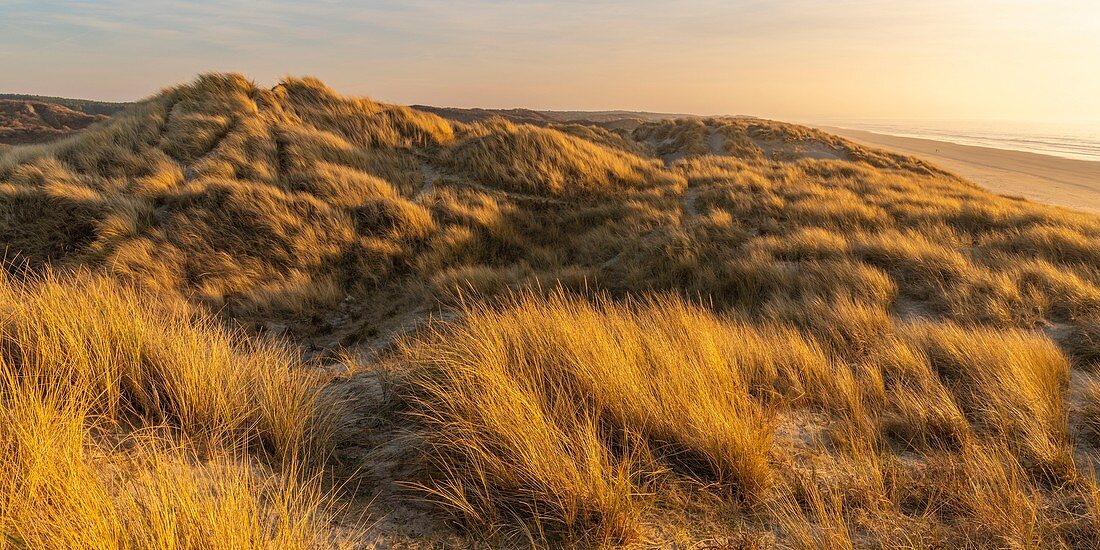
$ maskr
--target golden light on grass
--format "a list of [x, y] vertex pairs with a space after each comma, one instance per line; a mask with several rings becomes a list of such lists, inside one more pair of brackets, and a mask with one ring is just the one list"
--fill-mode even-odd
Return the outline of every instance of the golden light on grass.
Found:
[[[759, 547], [1097, 547], [1100, 504], [1094, 471], [1100, 439], [1100, 391], [1094, 379], [1100, 351], [1100, 218], [991, 194], [919, 159], [869, 149], [815, 130], [759, 119], [721, 118], [639, 123], [621, 129], [588, 124], [523, 125], [501, 120], [454, 121], [404, 107], [340, 96], [314, 79], [290, 79], [267, 90], [237, 75], [206, 75], [189, 85], [169, 89], [70, 139], [0, 152], [0, 239], [15, 276], [0, 280], [0, 489], [0, 527], [9, 545], [53, 547], [325, 547], [349, 532], [366, 543], [438, 541], [424, 525], [453, 519], [446, 533], [465, 543], [599, 546], [727, 542]], [[331, 508], [375, 498], [392, 520], [379, 532], [347, 529], [332, 518]], [[326, 474], [353, 471], [362, 500], [329, 493]]]
[[[319, 464], [325, 459], [327, 421], [319, 400], [320, 380], [295, 368], [287, 350], [264, 344], [251, 345], [200, 315], [196, 318], [182, 304], [158, 301], [100, 277], [82, 275], [21, 283], [0, 279], [3, 349], [0, 353], [0, 483], [0, 526], [6, 546], [37, 548], [272, 548], [313, 548], [336, 544], [321, 527], [332, 503], [321, 492]], [[261, 463], [248, 460], [249, 455], [267, 456]]]

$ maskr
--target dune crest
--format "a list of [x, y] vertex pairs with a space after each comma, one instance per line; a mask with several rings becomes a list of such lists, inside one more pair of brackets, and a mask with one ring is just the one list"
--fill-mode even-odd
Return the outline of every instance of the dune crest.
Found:
[[[634, 121], [537, 120], [538, 125], [448, 110], [438, 114], [338, 94], [313, 78], [290, 78], [268, 89], [235, 74], [210, 74], [155, 95], [63, 141], [0, 150], [0, 239], [8, 259], [0, 357], [0, 444], [8, 489], [0, 499], [0, 530], [18, 546], [162, 546], [190, 528], [205, 547], [525, 546], [714, 545], [757, 547], [1094, 546], [1100, 544], [1100, 492], [1094, 472], [1100, 437], [1100, 218], [993, 194], [926, 161], [862, 146], [819, 130], [751, 118], [695, 118]], [[218, 534], [240, 524], [249, 530], [236, 539]], [[56, 440], [66, 446], [39, 462]]]

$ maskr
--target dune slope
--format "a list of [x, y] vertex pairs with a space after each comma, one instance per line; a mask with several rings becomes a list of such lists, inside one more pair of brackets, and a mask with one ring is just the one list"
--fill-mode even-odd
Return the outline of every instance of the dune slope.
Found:
[[70, 135], [94, 123], [107, 119], [104, 115], [84, 113], [61, 105], [36, 101], [25, 101], [0, 99], [0, 144], [23, 144], [47, 141]]
[[[375, 520], [348, 524], [325, 513], [320, 501], [298, 499], [302, 528], [287, 535], [301, 546], [348, 535], [353, 544], [693, 545], [812, 547], [1091, 546], [1100, 543], [1100, 491], [1093, 471], [1100, 442], [1100, 217], [998, 196], [924, 161], [861, 146], [821, 131], [756, 118], [681, 119], [644, 122], [631, 129], [549, 121], [540, 127], [497, 119], [462, 121], [362, 98], [344, 98], [313, 79], [289, 79], [270, 90], [237, 75], [203, 75], [194, 83], [165, 91], [59, 143], [0, 150], [0, 238], [14, 278], [12, 304], [34, 300], [40, 285], [82, 283], [193, 307], [204, 332], [217, 322], [244, 328], [224, 337], [248, 348], [280, 336], [309, 361], [280, 356], [262, 361], [275, 372], [310, 372], [317, 380], [279, 382], [309, 389], [343, 404], [328, 428], [281, 417], [280, 440], [314, 441], [318, 429], [329, 435], [311, 462]], [[225, 418], [239, 409], [215, 404], [178, 416], [182, 398], [153, 398], [143, 390], [160, 378], [126, 377], [128, 400], [148, 423], [240, 427]], [[283, 410], [270, 401], [244, 407], [244, 447], [227, 445], [282, 480], [287, 469], [255, 428], [274, 422], [250, 409]], [[189, 371], [241, 384], [199, 341], [181, 343]], [[29, 533], [33, 516], [0, 510], [5, 532]], [[49, 326], [83, 326], [77, 311], [36, 313]], [[108, 353], [81, 372], [109, 369], [122, 357]], [[78, 283], [36, 282], [46, 271]], [[309, 416], [300, 396], [285, 408]], [[79, 427], [93, 422], [86, 416], [66, 416]], [[127, 332], [104, 333], [106, 341], [124, 339]]]

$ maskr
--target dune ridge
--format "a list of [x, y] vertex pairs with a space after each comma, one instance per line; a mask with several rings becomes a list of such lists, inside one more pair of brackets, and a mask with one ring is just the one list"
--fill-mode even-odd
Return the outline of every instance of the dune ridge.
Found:
[[[191, 533], [205, 547], [615, 546], [849, 548], [1093, 546], [1100, 543], [1100, 493], [1094, 468], [1100, 451], [1100, 217], [996, 195], [927, 161], [864, 146], [820, 130], [744, 117], [655, 120], [625, 129], [566, 121], [527, 125], [493, 117], [462, 122], [407, 107], [339, 95], [313, 78], [290, 78], [269, 89], [236, 74], [210, 74], [137, 103], [109, 119], [61, 142], [0, 150], [0, 237], [8, 261], [0, 372], [8, 489], [0, 506], [0, 527], [9, 544], [155, 547]], [[54, 440], [69, 445], [52, 460], [38, 460]], [[163, 454], [180, 469], [150, 470]], [[61, 487], [90, 487], [84, 501]], [[249, 524], [245, 539], [220, 535]], [[102, 530], [76, 530], [92, 518]]]

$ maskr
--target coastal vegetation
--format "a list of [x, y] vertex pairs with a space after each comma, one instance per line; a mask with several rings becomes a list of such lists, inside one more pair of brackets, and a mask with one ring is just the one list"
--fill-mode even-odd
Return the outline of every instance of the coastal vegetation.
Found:
[[920, 159], [870, 149], [817, 130], [753, 118], [689, 118], [612, 123], [549, 119], [531, 125], [446, 109], [441, 114], [339, 95], [314, 79], [292, 79], [265, 89], [236, 74], [211, 74], [152, 96], [69, 138], [0, 150], [0, 241], [5, 249], [0, 325], [0, 547], [185, 548], [480, 545], [849, 548], [1100, 546], [1100, 245], [1100, 217], [996, 195]]

